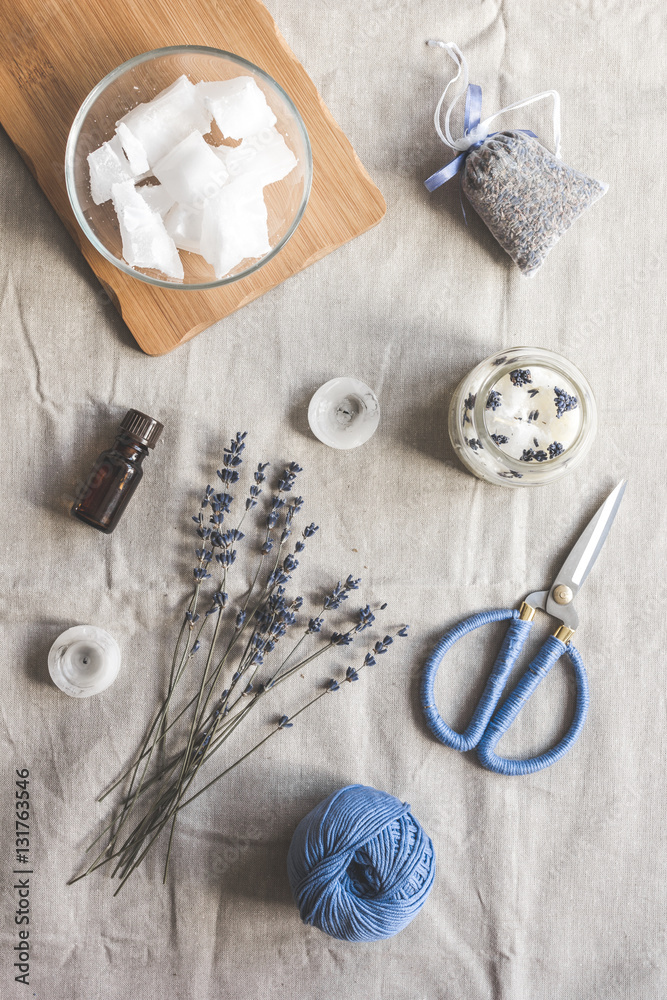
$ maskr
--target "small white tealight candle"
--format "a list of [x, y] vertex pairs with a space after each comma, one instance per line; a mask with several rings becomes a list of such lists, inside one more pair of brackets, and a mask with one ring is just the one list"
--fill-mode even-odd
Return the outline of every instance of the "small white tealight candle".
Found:
[[48, 664], [50, 676], [57, 687], [70, 696], [78, 698], [90, 697], [104, 690], [112, 684], [118, 674], [121, 657], [118, 645], [111, 635], [98, 627], [87, 625], [73, 627], [65, 631], [55, 640], [48, 654]]
[[350, 449], [360, 446], [370, 439], [377, 428], [380, 417], [379, 402], [372, 390], [364, 383], [351, 377], [339, 377], [329, 381], [319, 388], [311, 399], [308, 410], [308, 421], [313, 434], [327, 446], [337, 449]]

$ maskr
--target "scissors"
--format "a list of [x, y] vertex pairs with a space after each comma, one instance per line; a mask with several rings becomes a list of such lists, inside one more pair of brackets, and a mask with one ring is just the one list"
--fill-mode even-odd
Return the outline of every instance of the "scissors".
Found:
[[[624, 479], [613, 490], [587, 525], [569, 554], [550, 589], [528, 595], [519, 610], [499, 610], [483, 612], [464, 620], [447, 632], [434, 649], [425, 664], [421, 682], [421, 703], [430, 730], [442, 743], [463, 752], [476, 748], [479, 760], [486, 769], [505, 775], [526, 775], [550, 766], [566, 754], [578, 738], [585, 722], [589, 703], [588, 679], [581, 656], [571, 641], [578, 624], [578, 616], [572, 603], [601, 551], [624, 494], [626, 483]], [[486, 624], [510, 619], [511, 623], [480, 700], [469, 724], [463, 733], [456, 732], [443, 721], [435, 704], [434, 685], [438, 669], [445, 655], [460, 638]], [[573, 720], [566, 734], [556, 745], [538, 756], [525, 759], [506, 759], [494, 753], [497, 744], [551, 668], [566, 653], [575, 672], [576, 700]], [[537, 608], [562, 622], [554, 634], [548, 637], [508, 697], [498, 707], [508, 678], [531, 629]]]

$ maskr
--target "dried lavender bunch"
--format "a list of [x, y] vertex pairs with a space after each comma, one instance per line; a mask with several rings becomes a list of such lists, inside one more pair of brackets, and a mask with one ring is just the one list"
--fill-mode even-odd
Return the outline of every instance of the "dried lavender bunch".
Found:
[[[117, 813], [91, 846], [106, 837], [106, 845], [78, 879], [106, 865], [112, 865], [111, 876], [119, 878], [118, 892], [166, 828], [170, 828], [163, 876], [166, 880], [178, 813], [278, 732], [292, 726], [292, 720], [341, 685], [333, 678], [289, 718], [282, 713], [273, 727], [248, 750], [198, 788], [201, 769], [211, 770], [210, 760], [264, 700], [283, 683], [324, 654], [348, 645], [376, 622], [370, 605], [360, 608], [343, 631], [328, 630], [327, 618], [340, 610], [361, 581], [350, 575], [327, 592], [318, 608], [298, 626], [304, 603], [302, 596], [288, 597], [287, 589], [307, 544], [319, 529], [313, 522], [297, 532], [295, 521], [303, 506], [303, 498], [294, 493], [300, 467], [292, 462], [279, 474], [273, 495], [263, 501], [268, 463], [257, 465], [235, 526], [229, 527], [236, 501], [232, 492], [240, 478], [246, 434], [238, 432], [224, 451], [222, 468], [216, 472], [223, 486], [219, 492], [208, 484], [194, 519], [197, 539], [193, 589], [188, 598], [171, 663], [167, 692], [129, 769], [100, 797], [100, 801], [125, 781], [128, 785]], [[250, 584], [235, 601], [229, 598], [229, 585], [242, 541], [246, 517], [257, 508], [262, 532], [258, 561]], [[387, 651], [395, 636], [386, 635], [375, 643], [358, 668], [348, 667], [341, 683], [354, 683], [363, 668], [376, 664], [376, 657]], [[402, 626], [394, 635], [406, 636], [408, 626]]]

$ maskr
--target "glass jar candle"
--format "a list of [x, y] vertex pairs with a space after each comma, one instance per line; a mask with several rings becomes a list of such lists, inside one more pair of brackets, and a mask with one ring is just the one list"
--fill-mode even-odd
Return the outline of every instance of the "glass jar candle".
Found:
[[492, 484], [513, 487], [541, 485], [555, 481], [581, 462], [591, 447], [597, 428], [596, 405], [590, 385], [578, 369], [566, 359], [551, 351], [538, 348], [519, 347], [499, 352], [478, 365], [461, 381], [452, 398], [449, 413], [449, 434], [459, 459], [476, 476]]

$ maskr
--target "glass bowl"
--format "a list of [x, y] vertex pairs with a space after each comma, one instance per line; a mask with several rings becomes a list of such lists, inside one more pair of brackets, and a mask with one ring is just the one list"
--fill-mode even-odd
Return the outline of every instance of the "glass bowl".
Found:
[[[107, 75], [88, 95], [75, 117], [68, 138], [65, 161], [65, 176], [68, 195], [76, 218], [84, 233], [99, 253], [126, 274], [160, 287], [199, 290], [225, 285], [251, 275], [274, 257], [294, 233], [306, 209], [312, 181], [312, 155], [308, 135], [301, 116], [288, 95], [267, 73], [241, 57], [218, 49], [198, 46], [175, 46], [146, 52], [126, 62]], [[88, 154], [113, 137], [117, 121], [137, 105], [149, 101], [183, 75], [193, 83], [222, 81], [241, 76], [251, 76], [262, 91], [277, 120], [275, 127], [297, 160], [297, 165], [286, 177], [265, 187], [264, 194], [268, 212], [268, 231], [270, 251], [255, 261], [244, 260], [222, 278], [216, 278], [212, 268], [200, 254], [181, 251], [185, 279], [169, 279], [157, 270], [133, 267], [123, 260], [119, 225], [111, 200], [97, 206], [91, 196]], [[213, 124], [215, 144], [239, 145], [231, 140], [224, 140]]]
[[594, 440], [597, 427], [596, 405], [590, 384], [571, 362], [552, 351], [536, 348], [519, 347], [499, 352], [482, 362], [463, 379], [454, 392], [449, 409], [449, 434], [458, 457], [470, 472], [489, 483], [509, 487], [539, 486], [555, 481], [579, 464], [586, 456]]

